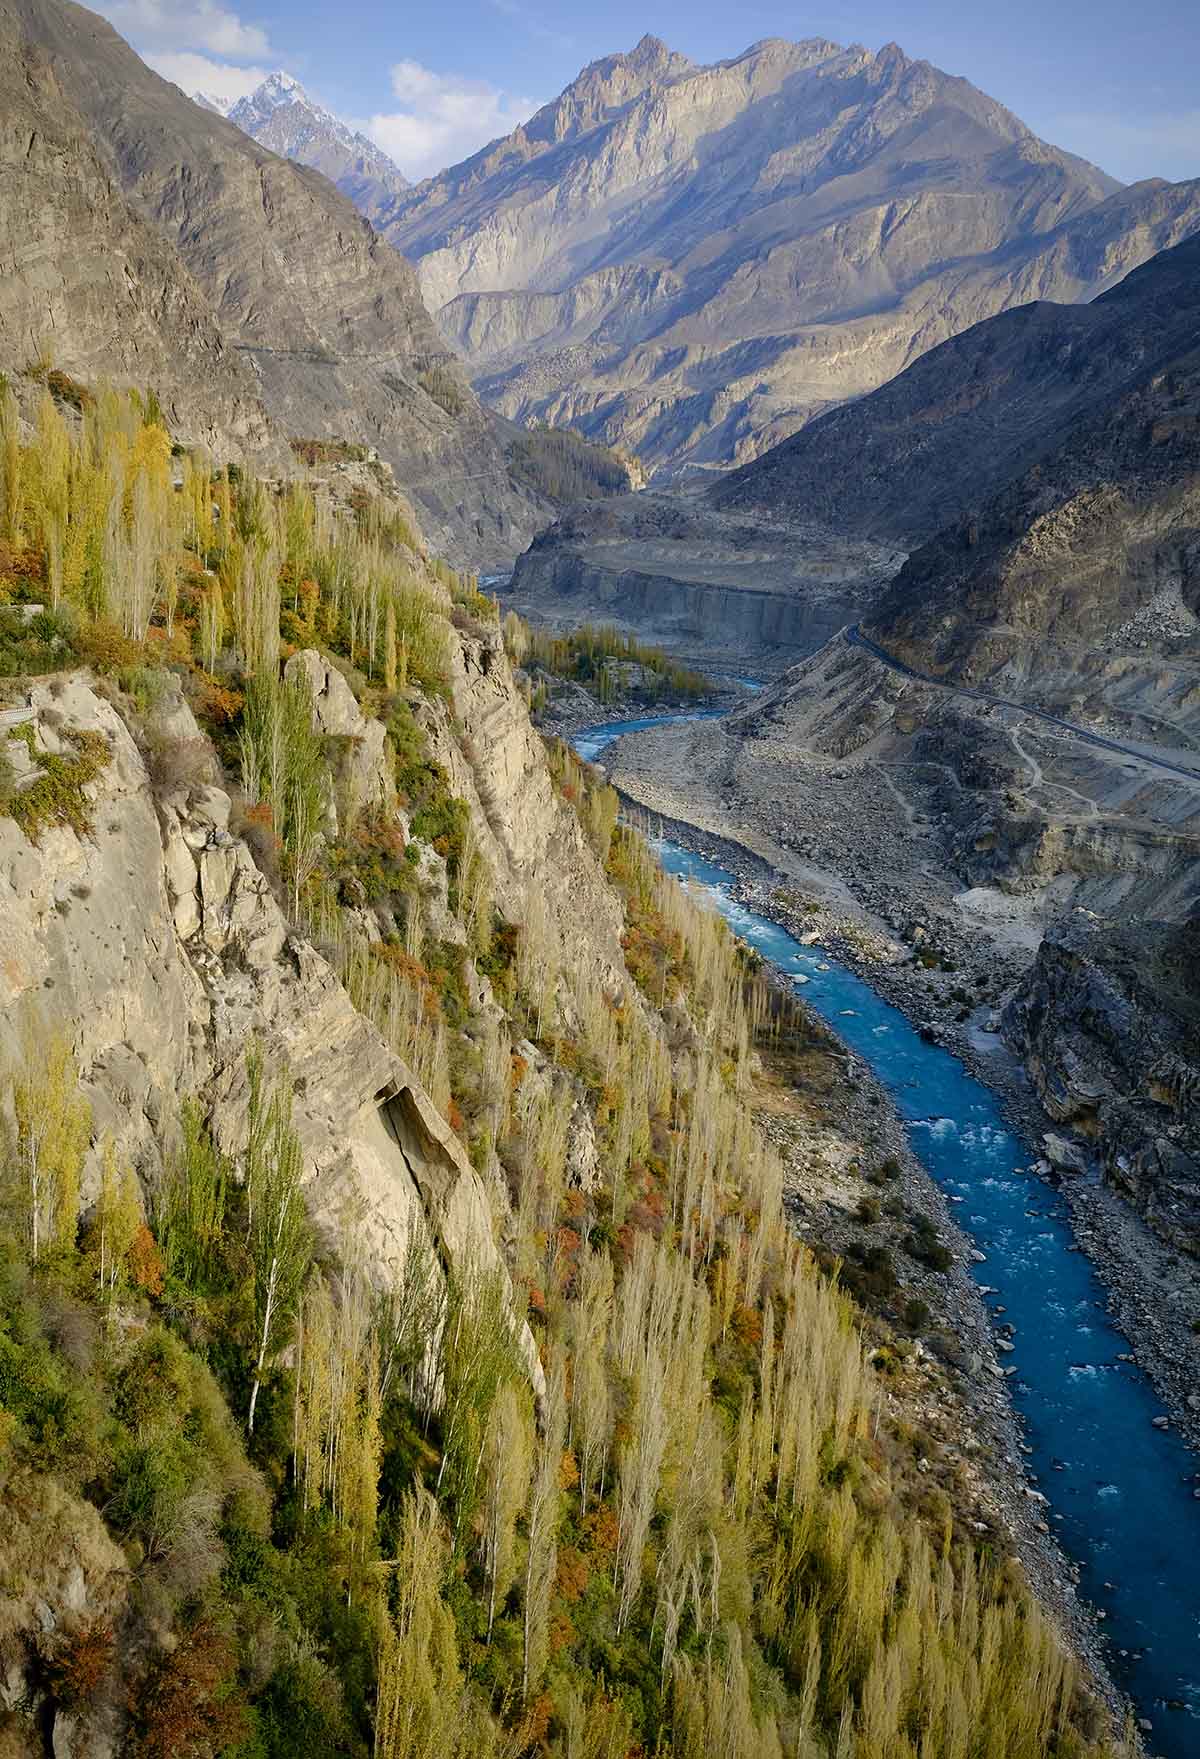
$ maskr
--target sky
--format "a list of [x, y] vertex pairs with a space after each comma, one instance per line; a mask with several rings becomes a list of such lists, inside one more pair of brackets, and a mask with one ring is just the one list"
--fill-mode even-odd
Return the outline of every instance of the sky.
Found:
[[1016, 112], [1039, 135], [1094, 162], [1121, 179], [1200, 177], [1200, 4], [1195, 0], [1007, 0], [1003, 6], [962, 0], [821, 0], [807, 8], [756, 0], [740, 5], [704, 0], [451, 0], [415, 5], [393, 0], [96, 0], [90, 0], [158, 71], [185, 87], [234, 97], [250, 91], [267, 72], [281, 67], [303, 82], [311, 94], [374, 138], [414, 181], [458, 160], [511, 129], [566, 86], [589, 60], [632, 47], [647, 30], [699, 63], [725, 59], [765, 37], [823, 37], [876, 49], [894, 39], [908, 54], [965, 77]]

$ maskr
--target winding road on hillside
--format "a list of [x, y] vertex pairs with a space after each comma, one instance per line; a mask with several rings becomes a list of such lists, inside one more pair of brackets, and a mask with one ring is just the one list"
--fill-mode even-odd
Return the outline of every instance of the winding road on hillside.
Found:
[[895, 658], [863, 633], [859, 624], [853, 624], [843, 632], [848, 644], [864, 649], [895, 672], [929, 686], [991, 705], [1006, 708], [1055, 726], [1088, 743], [1128, 757], [1139, 763], [1181, 777], [1190, 782], [1200, 784], [1200, 770], [1193, 770], [1147, 751], [1086, 729], [1061, 717], [1019, 701], [1002, 697], [975, 687], [946, 682], [913, 669]]

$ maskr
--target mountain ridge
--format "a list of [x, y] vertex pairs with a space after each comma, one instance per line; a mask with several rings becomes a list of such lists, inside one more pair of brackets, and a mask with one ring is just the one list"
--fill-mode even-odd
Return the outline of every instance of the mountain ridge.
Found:
[[[18, 371], [36, 354], [27, 337], [52, 311], [54, 352], [81, 379], [111, 375], [144, 388], [150, 375], [161, 376], [180, 427], [195, 426], [191, 411], [211, 411], [212, 387], [204, 359], [219, 359], [233, 399], [219, 419], [204, 413], [199, 429], [218, 452], [266, 451], [275, 470], [287, 464], [287, 441], [310, 438], [376, 448], [419, 504], [432, 543], [457, 561], [501, 566], [545, 521], [554, 505], [512, 461], [513, 430], [481, 407], [423, 305], [414, 271], [323, 175], [274, 154], [149, 70], [107, 22], [66, 0], [0, 0], [0, 31], [8, 47], [15, 106], [27, 109], [19, 67], [51, 68], [41, 101], [51, 126], [68, 114], [78, 119], [60, 173], [56, 229], [40, 252], [27, 247], [42, 218], [30, 205], [31, 185], [19, 172], [38, 125], [5, 136], [12, 169], [0, 205], [23, 269], [17, 325], [2, 365]], [[112, 277], [107, 226], [94, 224], [91, 185], [80, 213], [79, 167], [86, 162], [123, 228], [132, 228], [142, 260], [157, 263], [150, 287], [136, 292], [142, 339], [125, 337], [117, 317], [131, 297], [127, 278], [111, 293], [97, 291]], [[57, 281], [75, 289], [74, 297], [47, 305], [47, 287]]]
[[[383, 232], [413, 259], [440, 329], [464, 355], [483, 400], [517, 420], [545, 419], [632, 449], [663, 475], [748, 461], [828, 407], [876, 388], [930, 347], [998, 310], [1038, 297], [1087, 298], [1160, 247], [1176, 242], [1186, 224], [1154, 183], [1129, 194], [1097, 168], [1038, 139], [1017, 116], [977, 89], [889, 45], [877, 52], [815, 38], [794, 45], [776, 37], [712, 66], [697, 67], [655, 39], [592, 65], [523, 127], [401, 197], [378, 217]], [[1186, 197], [1187, 216], [1200, 219], [1200, 202]]]
[[[256, 141], [278, 155], [322, 172], [370, 219], [383, 204], [412, 185], [381, 147], [312, 98], [301, 83], [278, 69], [267, 76], [252, 93], [222, 108], [220, 113]], [[215, 107], [203, 93], [193, 93], [193, 99]]]
[[713, 504], [731, 511], [776, 514], [784, 504], [794, 513], [845, 532], [914, 547], [928, 540], [1015, 474], [1072, 422], [1080, 420], [1145, 371], [1148, 354], [1177, 351], [1197, 323], [1195, 289], [1200, 283], [1200, 234], [1153, 257], [1090, 303], [1074, 305], [1038, 300], [988, 319], [924, 354], [910, 368], [868, 396], [827, 413], [788, 440], [712, 487]]

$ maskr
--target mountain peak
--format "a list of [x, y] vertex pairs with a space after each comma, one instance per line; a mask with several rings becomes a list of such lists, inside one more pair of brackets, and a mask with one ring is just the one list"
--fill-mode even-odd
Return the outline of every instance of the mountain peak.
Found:
[[[595, 61], [522, 128], [411, 191], [384, 214], [383, 234], [416, 264], [446, 337], [461, 348], [493, 405], [516, 420], [560, 422], [629, 447], [663, 472], [745, 461], [834, 402], [860, 394], [957, 330], [1038, 295], [1085, 299], [1107, 284], [1106, 254], [1065, 233], [1117, 192], [1113, 179], [1037, 138], [994, 98], [890, 43], [871, 51], [826, 40], [769, 37], [714, 65], [698, 67], [651, 35], [626, 51]], [[1168, 203], [1147, 190], [1127, 207], [1097, 215], [1096, 232], [1129, 268], [1173, 228]]]
[[[293, 76], [276, 69], [248, 95], [222, 111], [239, 129], [274, 153], [322, 172], [371, 217], [383, 205], [410, 186], [401, 172], [381, 149], [315, 100]], [[202, 94], [196, 94], [197, 101], [215, 108]]]
[[292, 101], [310, 102], [304, 89], [296, 79], [280, 69], [271, 73], [259, 86], [251, 97], [253, 102], [274, 107]]
[[660, 37], [646, 32], [625, 59], [631, 64], [646, 65], [656, 65], [670, 60], [674, 53]]
[[225, 113], [246, 132], [254, 134], [253, 121], [270, 118], [275, 112], [290, 106], [302, 107], [324, 117], [329, 115], [331, 121], [336, 119], [312, 100], [297, 80], [280, 70], [276, 70], [266, 77], [250, 95], [240, 99]]

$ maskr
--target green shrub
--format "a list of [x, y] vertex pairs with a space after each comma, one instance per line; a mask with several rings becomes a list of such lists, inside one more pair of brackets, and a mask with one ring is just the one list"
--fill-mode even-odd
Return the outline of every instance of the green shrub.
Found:
[[615, 451], [586, 439], [569, 429], [556, 429], [542, 425], [518, 434], [512, 442], [510, 457], [518, 474], [545, 495], [558, 501], [571, 501], [623, 493], [632, 487], [633, 477], [629, 464]]
[[35, 742], [33, 725], [18, 728], [16, 736], [23, 737], [42, 774], [19, 792], [11, 794], [2, 809], [14, 820], [31, 842], [37, 843], [45, 830], [55, 825], [68, 825], [81, 837], [91, 829], [91, 807], [85, 791], [103, 772], [111, 758], [108, 742], [101, 734], [88, 730], [63, 729], [63, 737], [75, 749], [74, 757], [40, 751]]
[[908, 1254], [931, 1270], [942, 1272], [949, 1269], [953, 1261], [952, 1254], [940, 1239], [936, 1226], [931, 1219], [915, 1212], [911, 1217], [914, 1229], [904, 1237], [903, 1245]]

